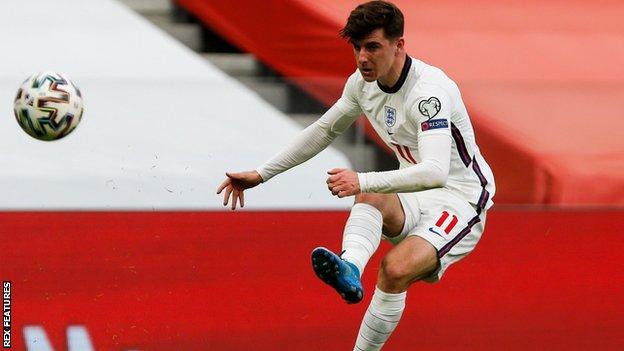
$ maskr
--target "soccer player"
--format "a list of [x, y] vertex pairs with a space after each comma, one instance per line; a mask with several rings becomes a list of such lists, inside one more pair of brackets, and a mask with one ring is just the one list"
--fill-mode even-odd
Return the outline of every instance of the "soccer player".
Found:
[[342, 252], [339, 256], [322, 246], [312, 251], [313, 269], [318, 277], [337, 291], [347, 303], [357, 303], [364, 297], [360, 279], [367, 263], [383, 238], [395, 245], [383, 259], [375, 290], [360, 327], [354, 350], [379, 350], [395, 328], [403, 313], [407, 287], [418, 281], [437, 282], [448, 267], [470, 253], [480, 239], [495, 190], [493, 175], [477, 146], [472, 126], [457, 85], [439, 69], [406, 55], [403, 33], [403, 14], [395, 5], [384, 1], [372, 1], [360, 5], [352, 11], [340, 35], [352, 45], [357, 69], [347, 80], [342, 96], [321, 118], [301, 132], [290, 145], [256, 170], [229, 174], [216, 193], [224, 191], [224, 206], [231, 200], [232, 209], [244, 205], [244, 190], [255, 186], [309, 159], [324, 149], [363, 113], [384, 142], [394, 151], [400, 165], [397, 171], [358, 173], [348, 169], [332, 169], [328, 171], [327, 187], [337, 197], [356, 196], [343, 233]]

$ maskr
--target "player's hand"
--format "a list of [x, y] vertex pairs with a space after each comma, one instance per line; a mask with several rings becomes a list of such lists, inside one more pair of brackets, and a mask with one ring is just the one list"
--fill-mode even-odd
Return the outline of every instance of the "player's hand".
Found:
[[328, 171], [329, 176], [327, 179], [328, 188], [332, 193], [334, 195], [341, 198], [358, 194], [361, 192], [359, 181], [357, 173], [351, 170], [338, 168], [335, 168]]
[[263, 181], [260, 175], [255, 171], [248, 171], [244, 172], [240, 172], [234, 173], [226, 172], [227, 177], [217, 189], [217, 194], [219, 194], [225, 189], [223, 205], [227, 206], [231, 196], [231, 209], [235, 211], [238, 202], [241, 208], [244, 207], [244, 190], [259, 185]]

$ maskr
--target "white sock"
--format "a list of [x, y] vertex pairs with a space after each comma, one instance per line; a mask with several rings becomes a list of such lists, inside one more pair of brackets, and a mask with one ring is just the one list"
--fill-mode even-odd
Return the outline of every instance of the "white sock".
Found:
[[362, 321], [354, 349], [354, 351], [376, 351], [381, 349], [399, 322], [405, 306], [406, 292], [396, 294], [390, 293], [385, 293], [376, 287], [373, 297]]
[[359, 270], [361, 276], [367, 263], [380, 244], [383, 220], [381, 212], [376, 208], [368, 204], [362, 203], [357, 203], [352, 208], [350, 216], [347, 221], [344, 230], [342, 248], [344, 252], [341, 257], [346, 260], [356, 265]]

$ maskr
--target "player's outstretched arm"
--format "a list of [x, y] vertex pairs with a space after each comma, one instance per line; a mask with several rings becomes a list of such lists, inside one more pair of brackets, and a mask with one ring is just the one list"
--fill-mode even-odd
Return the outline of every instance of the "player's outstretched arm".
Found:
[[226, 178], [217, 189], [217, 194], [219, 194], [224, 190], [225, 190], [224, 194], [223, 205], [227, 206], [231, 196], [231, 209], [235, 210], [238, 202], [241, 208], [244, 207], [244, 190], [258, 186], [263, 180], [257, 171], [246, 171], [244, 172], [238, 172], [234, 173], [230, 172], [226, 172]]

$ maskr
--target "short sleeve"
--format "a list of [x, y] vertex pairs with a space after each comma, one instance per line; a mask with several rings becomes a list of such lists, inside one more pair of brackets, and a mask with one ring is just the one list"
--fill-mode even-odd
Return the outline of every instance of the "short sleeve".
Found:
[[418, 130], [418, 135], [441, 134], [451, 135], [450, 126], [451, 122], [452, 106], [449, 95], [444, 89], [434, 86], [416, 91], [415, 90], [410, 109], [410, 117], [416, 122]]
[[358, 94], [358, 82], [359, 72], [357, 71], [348, 78], [343, 91], [342, 95], [335, 105], [344, 114], [350, 116], [360, 115], [362, 111], [357, 98]]

